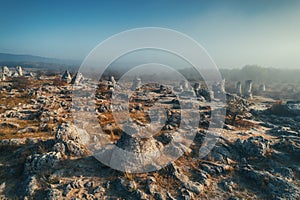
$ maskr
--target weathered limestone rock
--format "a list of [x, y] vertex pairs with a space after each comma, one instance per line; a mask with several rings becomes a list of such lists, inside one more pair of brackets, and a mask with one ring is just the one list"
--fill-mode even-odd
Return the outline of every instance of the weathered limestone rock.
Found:
[[55, 149], [54, 150], [58, 152], [65, 153], [60, 151], [66, 150], [65, 151], [68, 155], [81, 156], [86, 155], [86, 151], [84, 147], [81, 143], [81, 140], [77, 130], [75, 126], [67, 122], [58, 126], [55, 137], [58, 144], [55, 145]]
[[25, 187], [25, 192], [26, 196], [27, 196], [31, 197], [39, 187], [39, 184], [36, 176], [34, 175], [35, 176], [28, 177], [25, 183], [26, 184]]
[[204, 97], [205, 100], [207, 101], [211, 101], [212, 98], [213, 100], [214, 96], [214, 92], [211, 90], [205, 88], [201, 88], [198, 93], [198, 95]]
[[142, 139], [137, 137], [131, 136], [125, 133], [123, 133], [121, 137], [118, 141], [116, 145], [120, 148], [121, 148], [134, 153], [147, 153], [156, 151], [160, 146], [161, 148], [161, 144], [154, 139], [152, 138]]
[[18, 75], [19, 76], [23, 76], [23, 70], [21, 66], [16, 66], [16, 71]]
[[172, 176], [176, 179], [181, 182], [183, 188], [184, 188], [196, 194], [200, 194], [203, 191], [204, 187], [203, 185], [198, 182], [194, 182], [190, 180], [188, 176], [184, 174], [180, 167], [179, 167], [174, 163], [172, 163], [166, 168], [170, 174]]
[[180, 83], [180, 87], [184, 90], [188, 90], [188, 85], [189, 87], [188, 82], [189, 81], [184, 80], [183, 79]]
[[77, 72], [73, 78], [72, 77], [71, 84], [76, 85], [77, 85], [83, 81], [84, 79], [84, 78], [82, 74], [83, 73]]
[[2, 69], [2, 75], [3, 73], [6, 77], [10, 77], [11, 76], [11, 72], [7, 66], [3, 66]]
[[27, 157], [25, 164], [24, 173], [26, 174], [30, 174], [41, 173], [45, 172], [50, 169], [52, 169], [57, 166], [62, 157], [60, 153], [54, 152], [49, 152], [43, 155], [39, 154], [35, 154]]
[[49, 189], [47, 196], [47, 199], [52, 200], [57, 200], [62, 199], [62, 193], [61, 191], [57, 189], [51, 189], [53, 188]]
[[220, 82], [216, 83], [212, 85], [212, 90], [214, 94], [214, 98], [222, 98], [222, 96], [226, 93], [225, 90], [225, 79], [224, 79]]
[[264, 157], [269, 150], [270, 146], [270, 142], [262, 137], [263, 136], [259, 136], [255, 137], [251, 137], [246, 140], [243, 141], [239, 139], [236, 142], [236, 147], [242, 151], [241, 153], [244, 154], [249, 157]]
[[218, 162], [224, 164], [229, 164], [228, 162], [232, 157], [230, 150], [231, 150], [230, 146], [224, 141], [220, 140], [216, 143], [215, 147], [212, 150], [205, 158], [208, 160], [215, 160], [213, 161]]
[[10, 122], [3, 122], [1, 123], [0, 124], [0, 128], [12, 128], [19, 129], [20, 127], [20, 125], [16, 123]]
[[69, 83], [72, 81], [72, 78], [68, 70], [66, 70], [62, 76], [61, 78], [64, 82]]
[[242, 86], [240, 81], [239, 80], [236, 84], [236, 93], [238, 96], [242, 96]]
[[137, 187], [136, 183], [132, 180], [126, 180], [122, 178], [118, 178], [112, 183], [116, 190], [119, 191], [133, 192], [134, 191], [138, 188]]
[[0, 79], [1, 81], [5, 81], [6, 80], [6, 76], [2, 73], [1, 72]]
[[225, 93], [225, 85], [226, 81], [224, 78], [219, 84], [219, 88], [221, 93]]
[[300, 195], [299, 188], [293, 184], [279, 177], [277, 177], [265, 171], [258, 171], [250, 168], [250, 169], [245, 167], [240, 170], [243, 175], [244, 176], [250, 181], [254, 181], [257, 186], [257, 187], [264, 188], [264, 192], [272, 196], [273, 198], [276, 197], [275, 199], [299, 199]]
[[194, 90], [196, 91], [200, 90], [200, 85], [197, 81], [194, 85]]
[[140, 78], [136, 78], [133, 82], [131, 89], [131, 90], [136, 91], [134, 90], [138, 90], [142, 87], [142, 83]]
[[196, 82], [194, 85], [194, 90], [197, 96], [199, 97], [200, 96], [199, 91], [201, 90], [200, 83]]
[[100, 152], [95, 156], [109, 156], [108, 160], [111, 166], [115, 168], [121, 169], [131, 173], [133, 172], [148, 171], [152, 171], [156, 169], [160, 162], [157, 158], [160, 154], [163, 148], [163, 145], [152, 137], [148, 138], [141, 138], [129, 135], [124, 132], [121, 137], [116, 143], [116, 146], [112, 149], [105, 153], [109, 153], [106, 155]]
[[252, 97], [252, 80], [249, 80], [245, 81], [244, 95], [246, 99], [247, 98], [251, 99]]
[[259, 87], [259, 91], [261, 92], [265, 92], [266, 89], [265, 84], [261, 84]]
[[109, 79], [109, 84], [111, 84], [114, 88], [116, 84], [116, 81], [114, 77], [115, 76], [110, 76]]

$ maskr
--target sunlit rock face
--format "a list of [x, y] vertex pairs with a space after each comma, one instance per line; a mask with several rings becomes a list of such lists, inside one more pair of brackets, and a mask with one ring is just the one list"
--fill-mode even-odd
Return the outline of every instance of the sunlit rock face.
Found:
[[7, 77], [10, 77], [11, 76], [11, 72], [7, 66], [3, 66], [2, 69], [2, 74]]
[[16, 69], [16, 73], [17, 71], [18, 76], [23, 76], [23, 70], [21, 66], [17, 66]]
[[77, 72], [73, 78], [72, 77], [71, 84], [77, 85], [81, 83], [84, 79], [83, 75], [81, 74], [83, 73]]

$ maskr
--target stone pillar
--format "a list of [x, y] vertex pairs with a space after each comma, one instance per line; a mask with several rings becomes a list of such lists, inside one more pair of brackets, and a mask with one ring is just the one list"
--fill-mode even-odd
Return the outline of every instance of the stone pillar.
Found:
[[180, 87], [181, 85], [183, 90], [188, 90], [188, 81], [184, 80], [183, 79], [180, 83]]
[[238, 96], [242, 96], [242, 86], [240, 81], [238, 81], [236, 85], [236, 93]]
[[1, 79], [1, 81], [5, 81], [6, 79], [6, 77], [2, 72], [1, 77], [0, 81]]
[[116, 82], [114, 76], [110, 76], [108, 82], [108, 84], [113, 86], [114, 88], [116, 86]]
[[16, 70], [18, 74], [18, 76], [23, 76], [23, 71], [21, 66], [16, 66]]
[[83, 75], [79, 72], [77, 72], [75, 76], [72, 78], [71, 83], [72, 84], [77, 85], [81, 82], [83, 81]]
[[11, 73], [8, 67], [7, 66], [3, 66], [2, 68], [2, 72], [6, 77], [10, 77], [11, 75]]
[[194, 85], [194, 90], [196, 91], [200, 89], [200, 85], [197, 81]]
[[261, 92], [265, 92], [266, 89], [265, 84], [261, 84], [259, 87], [259, 91]]
[[252, 80], [249, 80], [245, 81], [245, 87], [244, 90], [245, 88], [244, 93], [245, 98], [247, 98], [251, 99], [252, 97]]
[[219, 84], [219, 86], [220, 92], [224, 94], [225, 92], [225, 84], [226, 80], [224, 78]]
[[211, 100], [215, 99], [215, 95], [214, 91], [210, 90], [208, 91], [209, 95], [209, 100]]
[[133, 82], [131, 89], [131, 90], [136, 91], [134, 90], [138, 90], [142, 87], [142, 83], [140, 78], [136, 78]]
[[61, 78], [64, 82], [69, 83], [72, 81], [72, 78], [68, 70], [66, 70], [62, 76], [62, 78]]
[[196, 94], [196, 96], [199, 96], [199, 92], [201, 88], [200, 89], [200, 85], [197, 81], [194, 85], [194, 90]]

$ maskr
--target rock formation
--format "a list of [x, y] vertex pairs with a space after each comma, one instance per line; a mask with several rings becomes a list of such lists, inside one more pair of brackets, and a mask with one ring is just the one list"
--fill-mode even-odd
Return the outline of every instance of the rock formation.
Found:
[[242, 96], [242, 86], [240, 81], [239, 80], [236, 84], [236, 93], [238, 96]]
[[134, 90], [139, 90], [142, 86], [142, 82], [140, 78], [137, 77], [133, 82], [131, 89], [131, 90], [136, 91]]
[[0, 79], [1, 81], [5, 81], [6, 80], [6, 76], [2, 73], [1, 73], [0, 77], [1, 75]]
[[70, 83], [72, 80], [72, 78], [68, 70], [66, 70], [62, 76], [61, 78], [62, 80], [63, 81], [67, 83]]
[[199, 91], [201, 88], [200, 89], [200, 85], [197, 81], [194, 85], [194, 90], [198, 96]]
[[11, 76], [11, 72], [7, 66], [3, 66], [2, 69], [2, 74], [7, 77], [10, 77]]
[[225, 79], [224, 79], [220, 82], [216, 83], [212, 85], [212, 90], [214, 98], [217, 98], [218, 99], [223, 97], [226, 92], [225, 91]]
[[188, 90], [189, 84], [188, 86], [188, 81], [184, 80], [183, 79], [180, 83], [180, 87], [185, 91], [186, 90]]
[[265, 92], [266, 89], [265, 84], [261, 84], [259, 87], [259, 91], [261, 92]]
[[245, 81], [244, 95], [246, 99], [247, 98], [251, 99], [252, 97], [252, 80], [249, 80]]
[[23, 76], [23, 70], [21, 66], [17, 66], [16, 69], [16, 73], [17, 71], [18, 76]]
[[80, 84], [84, 79], [84, 78], [82, 74], [83, 73], [77, 72], [73, 78], [72, 77], [71, 84], [76, 85]]

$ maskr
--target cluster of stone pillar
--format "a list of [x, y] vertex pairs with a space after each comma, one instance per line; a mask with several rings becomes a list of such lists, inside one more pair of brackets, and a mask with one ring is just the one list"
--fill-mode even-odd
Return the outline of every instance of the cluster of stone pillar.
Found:
[[67, 83], [71, 83], [72, 84], [77, 85], [81, 82], [82, 82], [84, 78], [82, 74], [83, 73], [78, 72], [72, 77], [69, 71], [67, 69], [62, 76], [61, 79], [61, 80]]
[[21, 66], [16, 66], [15, 71], [11, 71], [7, 66], [3, 66], [0, 72], [0, 79], [1, 81], [5, 81], [8, 77], [18, 77], [23, 76], [23, 70]]
[[252, 91], [252, 87], [253, 83], [252, 80], [246, 80], [245, 83], [244, 87], [244, 91], [242, 93], [242, 85], [240, 81], [236, 83], [236, 94], [239, 96], [250, 99], [253, 97]]
[[[244, 91], [242, 91], [242, 85], [240, 81], [239, 80], [236, 84], [236, 93], [238, 96], [251, 99], [253, 97], [252, 88], [253, 90], [252, 86], [253, 84], [252, 80], [246, 80], [245, 83], [244, 87]], [[266, 91], [266, 88], [265, 84], [261, 84], [258, 89], [260, 90], [257, 90], [261, 93], [262, 93]]]
[[225, 79], [223, 79], [223, 80], [212, 85], [212, 90], [211, 95], [213, 95], [212, 99], [213, 98], [218, 98], [216, 99], [222, 98], [225, 93], [226, 93], [225, 88]]

